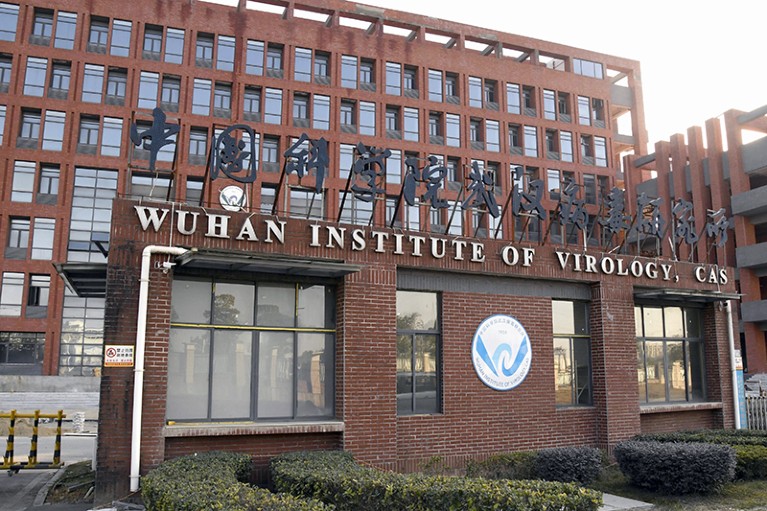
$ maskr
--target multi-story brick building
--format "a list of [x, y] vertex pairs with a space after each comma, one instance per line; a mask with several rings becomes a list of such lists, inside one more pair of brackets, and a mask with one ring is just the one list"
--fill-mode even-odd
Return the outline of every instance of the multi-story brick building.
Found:
[[[668, 233], [633, 194], [634, 169], [624, 182], [621, 155], [642, 152], [646, 144], [639, 66], [635, 61], [484, 29], [345, 2], [240, 2], [238, 8], [193, 1], [135, 3], [32, 0], [0, 3], [0, 102], [3, 170], [0, 238], [6, 241], [1, 299], [3, 372], [28, 359], [31, 370], [64, 375], [102, 373], [99, 460], [99, 496], [119, 495], [165, 457], [211, 448], [251, 451], [261, 465], [273, 454], [298, 448], [341, 447], [376, 465], [407, 470], [437, 454], [453, 465], [494, 452], [580, 443], [609, 446], [638, 432], [683, 427], [722, 427], [734, 424], [725, 301], [734, 294], [734, 273], [717, 259], [687, 261], [662, 251]], [[665, 189], [658, 212], [670, 222], [672, 193]], [[690, 239], [671, 239], [681, 255]]]

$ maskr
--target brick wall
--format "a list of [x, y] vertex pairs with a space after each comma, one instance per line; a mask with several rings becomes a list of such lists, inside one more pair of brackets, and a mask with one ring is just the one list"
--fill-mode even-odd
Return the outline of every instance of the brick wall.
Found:
[[[731, 426], [725, 314], [712, 306], [704, 313], [709, 400], [723, 401], [721, 409], [640, 415], [637, 390], [634, 314], [634, 286], [707, 289], [711, 284], [698, 284], [692, 277], [693, 264], [677, 263], [680, 283], [666, 283], [661, 280], [562, 270], [552, 246], [535, 246], [534, 262], [529, 267], [504, 265], [499, 255], [507, 243], [484, 240], [485, 262], [471, 262], [470, 257], [435, 259], [425, 250], [423, 255], [395, 254], [394, 239], [385, 240], [381, 254], [370, 245], [364, 250], [352, 250], [348, 237], [343, 248], [331, 247], [323, 237], [319, 246], [311, 246], [311, 229], [306, 221], [289, 219], [284, 244], [260, 242], [215, 238], [206, 238], [202, 227], [192, 236], [173, 235], [173, 245], [288, 255], [358, 264], [362, 269], [339, 280], [337, 291], [336, 375], [336, 417], [343, 422], [343, 432], [290, 433], [277, 431], [266, 434], [247, 433], [224, 436], [165, 437], [166, 372], [170, 314], [170, 290], [173, 274], [153, 269], [150, 276], [150, 312], [148, 321], [141, 471], [142, 475], [166, 458], [212, 449], [237, 450], [251, 453], [258, 464], [258, 474], [263, 477], [268, 457], [294, 449], [342, 448], [353, 452], [360, 461], [384, 468], [415, 471], [431, 456], [441, 456], [448, 465], [460, 467], [470, 458], [482, 458], [497, 452], [581, 444], [607, 447], [647, 429]], [[482, 274], [521, 283], [502, 292], [446, 290], [441, 294], [442, 314], [442, 413], [434, 415], [396, 416], [396, 304], [397, 274], [399, 268], [440, 270], [445, 276]], [[591, 329], [594, 406], [559, 408], [555, 406], [550, 291], [575, 284], [591, 288], [590, 325]], [[140, 251], [147, 244], [171, 244], [168, 222], [157, 232], [140, 230], [132, 202], [117, 200], [114, 205], [113, 254], [108, 271], [109, 299], [107, 303], [106, 339], [108, 344], [134, 343]], [[532, 366], [526, 379], [514, 390], [502, 392], [491, 390], [477, 378], [471, 360], [471, 339], [478, 325], [486, 316], [499, 313], [513, 315], [525, 326], [532, 343]], [[99, 444], [98, 500], [127, 494], [133, 372], [123, 368], [105, 368], [102, 383], [102, 407]], [[546, 292], [522, 292], [524, 278], [547, 284]], [[241, 222], [246, 215], [232, 214], [231, 225]], [[260, 217], [250, 218], [256, 226]]]

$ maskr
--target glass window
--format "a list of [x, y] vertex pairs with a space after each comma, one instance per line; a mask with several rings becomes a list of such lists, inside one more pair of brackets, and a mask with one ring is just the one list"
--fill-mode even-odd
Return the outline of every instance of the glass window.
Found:
[[264, 43], [261, 41], [247, 40], [246, 59], [246, 74], [263, 75], [264, 63]]
[[543, 90], [543, 102], [544, 118], [551, 120], [556, 120], [556, 99], [555, 92], [551, 90]]
[[73, 49], [76, 31], [77, 15], [76, 13], [65, 12], [59, 11], [57, 15], [55, 38], [54, 39], [54, 47], [64, 49]]
[[74, 262], [105, 262], [105, 258], [101, 251], [90, 241], [94, 232], [103, 233], [110, 233], [112, 199], [116, 196], [117, 182], [117, 170], [112, 170], [76, 167], [69, 233], [67, 260]]
[[404, 116], [404, 140], [415, 141], [419, 141], [419, 111], [415, 108], [404, 108], [403, 118]]
[[48, 92], [48, 97], [59, 99], [66, 99], [70, 88], [71, 68], [70, 63], [53, 63], [50, 82], [50, 88]]
[[482, 100], [483, 96], [482, 79], [477, 77], [469, 77], [469, 106], [481, 108], [483, 103]]
[[56, 220], [52, 218], [35, 218], [32, 243], [31, 259], [46, 260], [51, 260], [52, 258], [56, 224]]
[[30, 38], [30, 43], [38, 45], [49, 46], [53, 30], [53, 11], [41, 10], [35, 7], [32, 31]]
[[[38, 189], [38, 195], [54, 198], [58, 195], [58, 191], [60, 175], [60, 170], [58, 166], [48, 165], [42, 165], [40, 172], [40, 179]], [[38, 201], [40, 201], [40, 197], [38, 197]]]
[[309, 82], [312, 80], [312, 50], [304, 48], [295, 48], [294, 78], [296, 81]]
[[46, 150], [61, 151], [63, 144], [66, 116], [65, 112], [51, 111], [50, 110], [45, 112], [45, 121], [43, 135], [42, 149]]
[[7, 109], [5, 105], [0, 105], [0, 146], [2, 146], [4, 141], [5, 124], [6, 118], [6, 113]]
[[449, 102], [458, 103], [459, 90], [458, 83], [458, 76], [450, 73], [446, 73], [445, 78], [445, 94]]
[[375, 90], [375, 76], [374, 69], [375, 65], [374, 61], [365, 59], [360, 59], [359, 68], [359, 79], [362, 90]]
[[524, 152], [525, 156], [537, 157], [538, 155], [537, 132], [537, 128], [533, 126], [524, 126]]
[[143, 46], [143, 51], [142, 55], [144, 59], [155, 60], [160, 60], [162, 51], [163, 29], [161, 26], [150, 25], [146, 25], [145, 28]]
[[582, 59], [574, 58], [573, 61], [573, 70], [576, 74], [602, 79], [603, 77], [603, 71], [602, 64], [600, 63]]
[[82, 94], [82, 102], [101, 103], [102, 99], [102, 94], [104, 82], [104, 67], [99, 65], [85, 64]]
[[142, 71], [140, 75], [138, 98], [137, 104], [138, 108], [153, 109], [157, 107], [157, 102], [159, 86], [159, 74], [157, 73], [146, 72]]
[[203, 163], [207, 154], [207, 147], [208, 133], [206, 129], [202, 128], [192, 128], [190, 132], [189, 151], [190, 163], [197, 164]]
[[80, 121], [80, 125], [77, 151], [95, 155], [95, 147], [97, 147], [100, 128], [98, 118], [82, 116]]
[[398, 184], [402, 182], [402, 173], [403, 165], [402, 154], [400, 150], [393, 149], [389, 151], [392, 153], [386, 160], [386, 182], [391, 183]]
[[100, 18], [93, 16], [91, 19], [87, 51], [97, 53], [106, 53], [109, 27], [109, 21], [105, 18]]
[[330, 55], [326, 53], [315, 51], [314, 58], [314, 75], [317, 82], [328, 84], [330, 75]]
[[438, 312], [438, 293], [397, 290], [397, 415], [440, 413], [440, 336]]
[[583, 174], [584, 199], [587, 204], [596, 204], [596, 180], [594, 174]]
[[366, 102], [362, 101], [359, 105], [360, 110], [359, 119], [359, 133], [362, 135], [376, 136], [376, 104], [372, 102]]
[[47, 307], [48, 303], [50, 286], [50, 275], [30, 275], [30, 279], [27, 300], [27, 307]]
[[703, 348], [701, 311], [696, 309], [680, 307], [635, 306], [635, 315], [637, 330], [637, 363], [640, 403], [667, 402], [692, 402], [705, 400], [705, 360]]
[[231, 84], [220, 83], [216, 83], [214, 90], [214, 115], [217, 117], [229, 118], [231, 115]]
[[354, 109], [355, 105], [354, 102], [346, 100], [341, 100], [340, 111], [340, 124], [343, 126], [352, 127], [356, 124], [355, 121]]
[[8, 272], [3, 272], [2, 279], [2, 285], [0, 288], [0, 316], [21, 316], [22, 299], [24, 288], [24, 283], [25, 277], [24, 273]]
[[572, 133], [565, 131], [560, 131], [560, 150], [561, 152], [560, 157], [562, 161], [569, 162], [573, 162], [573, 148]]
[[[35, 148], [39, 138], [41, 115], [39, 111], [23, 110], [20, 129], [19, 138], [24, 141], [24, 147]], [[34, 145], [30, 143], [34, 141]]]
[[508, 83], [506, 87], [507, 89], [507, 112], [515, 114], [521, 114], [521, 106], [520, 87], [518, 84]]
[[595, 162], [596, 166], [604, 167], [608, 166], [607, 154], [606, 143], [606, 139], [603, 137], [595, 136], [593, 140], [594, 140], [594, 154]]
[[312, 127], [315, 129], [328, 130], [330, 126], [330, 99], [328, 96], [318, 95], [313, 95], [313, 116]]
[[26, 73], [24, 85], [24, 95], [43, 97], [45, 91], [45, 87], [47, 74], [47, 60], [28, 56], [27, 61]]
[[591, 123], [590, 102], [588, 97], [578, 96], [578, 108], [579, 124], [584, 125], [590, 125]]
[[486, 150], [490, 151], [499, 152], [500, 150], [500, 129], [498, 121], [490, 120], [485, 120], [486, 134]]
[[183, 62], [184, 39], [185, 38], [183, 29], [168, 28], [166, 31], [165, 48], [165, 62], [169, 63], [180, 64]]
[[42, 374], [42, 367], [44, 355], [45, 341], [45, 334], [32, 332], [0, 332], [0, 365], [7, 364], [12, 365], [12, 374], [23, 374], [38, 375]]
[[282, 62], [283, 54], [283, 47], [280, 45], [267, 44], [266, 63], [266, 68], [271, 76], [282, 77], [282, 72], [283, 66]]
[[[7, 247], [14, 249], [24, 249], [19, 258], [26, 258], [26, 250], [29, 244], [30, 224], [30, 218], [15, 218], [11, 217], [9, 225], [9, 234]], [[9, 257], [8, 251], [5, 257]]]
[[[169, 348], [167, 410], [168, 420], [297, 419], [312, 417], [332, 417], [334, 413], [333, 395], [335, 302], [333, 289], [323, 285], [201, 281], [176, 278], [173, 283], [172, 302], [172, 328]], [[217, 327], [237, 325], [237, 330]], [[210, 314], [211, 296], [215, 312]]]
[[119, 157], [122, 138], [123, 119], [119, 118], [104, 117], [103, 122], [103, 131], [101, 143], [101, 155]]
[[591, 375], [591, 362], [590, 341], [588, 325], [588, 308], [586, 303], [578, 302], [552, 300], [552, 316], [554, 339], [554, 365], [555, 387], [555, 401], [558, 406], [581, 405], [588, 405], [592, 404]]
[[265, 95], [264, 122], [274, 124], [281, 124], [282, 118], [282, 89], [277, 89], [267, 88]]
[[260, 121], [261, 103], [261, 90], [253, 87], [246, 87], [244, 92], [243, 99], [244, 104], [243, 107], [244, 118], [247, 120]]
[[119, 56], [126, 57], [129, 55], [131, 35], [132, 25], [131, 21], [113, 20], [112, 37], [111, 41], [110, 54], [114, 56]]
[[217, 39], [218, 44], [217, 47], [217, 55], [216, 68], [225, 71], [233, 71], [234, 67], [235, 51], [235, 37], [219, 35]]
[[9, 57], [0, 54], [0, 92], [8, 92], [10, 85], [12, 73], [12, 59]]
[[181, 86], [179, 77], [163, 76], [162, 82], [161, 99], [161, 108], [168, 111], [177, 112], [178, 110], [180, 99], [180, 90]]
[[214, 40], [212, 34], [198, 33], [197, 36], [195, 50], [195, 62], [197, 67], [212, 67], [213, 61], [213, 52]]
[[357, 89], [357, 58], [352, 56], [343, 55], [341, 61], [341, 87]]
[[202, 202], [203, 185], [204, 183], [202, 179], [191, 177], [186, 177], [186, 187], [185, 202], [190, 205], [201, 206]]
[[289, 213], [291, 217], [307, 219], [324, 219], [324, 214], [323, 193], [316, 193], [312, 190], [298, 189], [294, 188], [290, 190], [290, 209]]
[[170, 179], [166, 177], [161, 177], [154, 175], [147, 175], [135, 173], [131, 175], [130, 192], [130, 198], [135, 199], [154, 199], [162, 201], [168, 200], [170, 187]]
[[443, 84], [442, 77], [443, 79], [442, 71], [429, 69], [428, 88], [429, 100], [439, 102], [443, 102]]
[[393, 95], [401, 95], [402, 91], [402, 68], [401, 64], [392, 62], [386, 62], [386, 93]]
[[302, 93], [294, 93], [293, 104], [293, 117], [294, 121], [299, 121], [299, 122], [308, 120], [309, 114], [309, 95]]
[[124, 103], [127, 85], [127, 71], [123, 69], [110, 69], [107, 75], [106, 98], [106, 103], [122, 106]]
[[451, 114], [447, 113], [445, 118], [446, 120], [446, 145], [453, 147], [461, 147], [461, 139], [460, 134], [461, 130], [460, 123], [460, 116], [456, 114]]
[[16, 32], [18, 21], [18, 17], [19, 9], [18, 5], [4, 3], [0, 3], [0, 41], [15, 41], [16, 37]]
[[192, 113], [199, 115], [210, 115], [210, 107], [212, 83], [210, 80], [199, 79], [195, 78], [194, 81], [194, 85], [192, 105]]

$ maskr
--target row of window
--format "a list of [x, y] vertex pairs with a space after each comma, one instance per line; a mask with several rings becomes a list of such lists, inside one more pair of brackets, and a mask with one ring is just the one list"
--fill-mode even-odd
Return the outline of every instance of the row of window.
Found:
[[[572, 132], [526, 125], [508, 124], [509, 153], [515, 155], [567, 162], [575, 162]], [[59, 151], [63, 149], [66, 130], [66, 112], [51, 110], [22, 109], [16, 146], [20, 148]], [[120, 118], [82, 114], [80, 118], [77, 143], [77, 153], [121, 157], [121, 145], [123, 141], [124, 121]], [[373, 136], [376, 132], [376, 103], [360, 102], [358, 114], [356, 102], [341, 101], [341, 132]], [[386, 136], [394, 140], [418, 141], [420, 133], [419, 110], [387, 106], [385, 114]], [[461, 120], [459, 115], [430, 112], [428, 120], [429, 140], [432, 144], [461, 148]], [[308, 97], [300, 97], [294, 103], [293, 126], [329, 129], [329, 97], [315, 95], [312, 107], [313, 119], [308, 118]], [[500, 152], [501, 128], [498, 121], [472, 118], [469, 122], [469, 142], [473, 149]], [[608, 167], [607, 141], [605, 137], [581, 134], [579, 163], [601, 167]], [[190, 129], [189, 164], [204, 164], [207, 160], [208, 129], [194, 127]], [[157, 156], [158, 161], [170, 162], [174, 161], [176, 134], [169, 138], [172, 143], [163, 146]], [[148, 118], [136, 121], [140, 132], [152, 126]], [[147, 159], [146, 151], [135, 148], [132, 157]], [[264, 120], [271, 123], [268, 107], [271, 89], [266, 89], [267, 107]], [[5, 125], [5, 110], [4, 106], [0, 110], [0, 135]], [[272, 163], [271, 151], [261, 159], [265, 163]], [[539, 138], [543, 131], [545, 147], [539, 148]], [[266, 148], [266, 140], [271, 140], [268, 135], [264, 137]], [[256, 102], [257, 95], [249, 100]], [[250, 108], [258, 107], [248, 102]]]
[[20, 272], [3, 272], [0, 288], [0, 316], [9, 317], [20, 317], [22, 313], [22, 306], [25, 305], [25, 318], [45, 318], [47, 314], [47, 308], [49, 299], [51, 276], [47, 274], [27, 274]]
[[[70, 89], [71, 63], [54, 61], [49, 65], [49, 60], [28, 56], [23, 91], [25, 95], [61, 99], [67, 99]], [[128, 80], [128, 70], [85, 63], [81, 96], [83, 102], [124, 105]], [[136, 104], [138, 108], [151, 109], [159, 106], [168, 112], [178, 112], [181, 99], [181, 80], [180, 76], [141, 71]], [[191, 112], [195, 114], [230, 119], [232, 115], [233, 92], [231, 83], [195, 78], [193, 82]], [[246, 86], [243, 95], [243, 114], [247, 120], [260, 121], [263, 107], [264, 122], [278, 124], [282, 122], [283, 90], [266, 87], [264, 101], [259, 87]], [[293, 114], [294, 124], [312, 119], [315, 129], [329, 129], [330, 113], [330, 97], [316, 94], [312, 103], [308, 93], [296, 92], [293, 97]], [[340, 107], [342, 129], [359, 125], [361, 134], [375, 135], [375, 103], [360, 101], [359, 106], [359, 122], [357, 122], [356, 102], [342, 99]], [[404, 122], [393, 110], [401, 110], [399, 106], [386, 106], [387, 135], [404, 129], [406, 140], [418, 140], [418, 109], [404, 107]], [[605, 128], [604, 101], [579, 95], [577, 107], [579, 124]], [[570, 122], [570, 95], [544, 89], [544, 118]], [[510, 113], [524, 113], [536, 117], [532, 86], [523, 88], [521, 93], [518, 85], [508, 84], [507, 91]], [[0, 56], [0, 86], [10, 84], [11, 60]], [[477, 107], [483, 103], [496, 105], [496, 98], [486, 79]], [[432, 143], [442, 143], [433, 139], [447, 133], [432, 133], [432, 116], [443, 114], [431, 111], [429, 127]], [[492, 147], [491, 127], [488, 125], [488, 147]], [[459, 117], [455, 114], [444, 114], [448, 117]], [[487, 121], [497, 126], [498, 121]], [[403, 136], [395, 134], [394, 138]]]
[[[173, 281], [167, 416], [168, 420], [295, 419], [335, 416], [333, 395], [335, 307], [333, 287], [300, 283], [238, 282], [177, 276]], [[690, 308], [637, 306], [640, 401], [684, 402], [705, 400], [700, 311]], [[396, 368], [397, 410], [399, 415], [440, 413], [442, 409], [442, 326], [440, 293], [398, 290], [396, 300], [397, 336]], [[552, 299], [554, 393], [557, 406], [590, 405], [593, 398], [588, 303]]]
[[18, 332], [0, 331], [0, 367], [2, 365], [4, 374], [14, 374], [12, 366], [23, 367], [23, 374], [41, 374], [45, 344], [45, 334], [34, 332]]

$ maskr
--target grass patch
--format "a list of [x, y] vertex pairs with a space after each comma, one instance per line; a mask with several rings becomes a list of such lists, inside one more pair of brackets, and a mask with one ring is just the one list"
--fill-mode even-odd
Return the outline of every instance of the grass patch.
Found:
[[603, 492], [654, 504], [657, 511], [725, 511], [757, 509], [763, 509], [767, 500], [767, 480], [745, 481], [737, 481], [725, 485], [720, 492], [707, 495], [661, 495], [631, 486], [621, 472], [615, 463], [604, 468], [601, 477], [595, 482], [589, 486]]
[[93, 502], [92, 489], [95, 483], [95, 472], [91, 470], [91, 461], [88, 460], [65, 466], [65, 473], [50, 490], [46, 499], [46, 504], [55, 503], [68, 503]]

